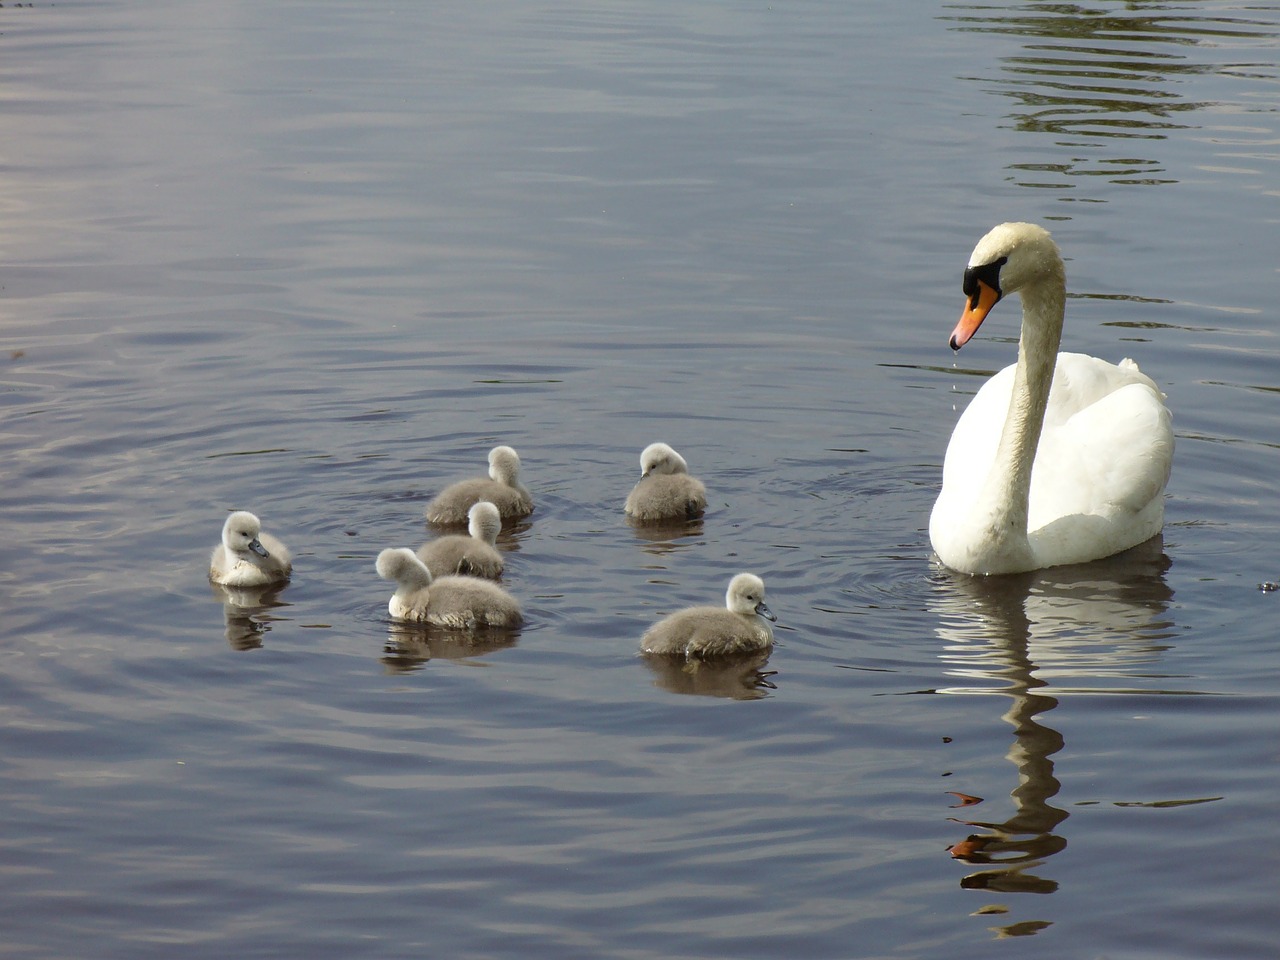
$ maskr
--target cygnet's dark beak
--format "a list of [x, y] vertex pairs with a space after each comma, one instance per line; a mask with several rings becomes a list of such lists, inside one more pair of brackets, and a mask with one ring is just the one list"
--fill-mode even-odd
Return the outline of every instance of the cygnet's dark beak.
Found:
[[253, 552], [263, 558], [268, 558], [270, 553], [263, 547], [258, 539], [255, 538], [248, 543], [248, 548]]
[[777, 622], [777, 618], [771, 611], [763, 600], [756, 605], [755, 610], [756, 614], [764, 617], [772, 622]]

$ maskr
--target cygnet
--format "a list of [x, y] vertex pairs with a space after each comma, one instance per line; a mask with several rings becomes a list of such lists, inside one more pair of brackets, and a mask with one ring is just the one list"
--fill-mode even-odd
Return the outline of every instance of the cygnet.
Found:
[[668, 616], [649, 629], [641, 639], [641, 651], [646, 654], [683, 656], [687, 659], [705, 659], [751, 653], [770, 649], [773, 643], [773, 634], [768, 622], [777, 620], [765, 603], [765, 587], [762, 579], [750, 573], [740, 573], [731, 580], [727, 589], [725, 607], [701, 606], [684, 609]]
[[503, 557], [496, 548], [496, 539], [501, 527], [501, 518], [497, 507], [489, 501], [482, 501], [473, 505], [468, 512], [469, 535], [453, 534], [442, 536], [426, 544], [418, 550], [417, 555], [435, 577], [450, 575], [464, 575], [495, 580], [501, 576], [504, 566]]
[[228, 516], [222, 531], [222, 542], [214, 548], [210, 563], [210, 578], [214, 583], [238, 587], [250, 587], [282, 582], [289, 578], [291, 571], [291, 556], [289, 551], [277, 538], [262, 532], [259, 518], [248, 511], [237, 511]]
[[467, 523], [469, 507], [482, 500], [494, 503], [503, 521], [525, 517], [533, 511], [533, 503], [528, 490], [519, 483], [520, 457], [510, 446], [497, 446], [489, 452], [489, 477], [469, 479], [450, 485], [433, 499], [426, 508], [426, 518], [430, 523], [445, 525]]
[[499, 586], [487, 580], [471, 577], [449, 575], [434, 579], [425, 564], [408, 548], [391, 548], [381, 551], [376, 560], [376, 570], [382, 578], [395, 581], [398, 587], [388, 603], [388, 612], [396, 619], [413, 622], [425, 622], [451, 628], [516, 627], [523, 621], [518, 602]]
[[706, 490], [702, 482], [688, 474], [687, 463], [681, 455], [665, 443], [653, 443], [644, 449], [640, 458], [642, 476], [626, 499], [624, 508], [627, 515], [635, 520], [643, 522], [667, 521], [692, 519], [702, 515], [706, 506]]

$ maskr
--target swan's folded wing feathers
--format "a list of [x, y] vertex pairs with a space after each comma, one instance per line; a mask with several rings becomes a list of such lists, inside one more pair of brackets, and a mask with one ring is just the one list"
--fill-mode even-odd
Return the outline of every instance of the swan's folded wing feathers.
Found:
[[1141, 512], [1162, 493], [1171, 470], [1173, 446], [1170, 416], [1154, 387], [1142, 382], [1131, 382], [1081, 407], [1062, 423], [1046, 424], [1032, 477], [1029, 526], [1033, 530], [1065, 515], [1078, 514], [1117, 518]]
[[1015, 365], [1009, 365], [991, 377], [968, 402], [955, 427], [945, 455], [943, 470], [943, 489], [959, 503], [964, 503], [977, 495], [994, 461], [1002, 427], [1007, 415], [1014, 379]]
[[1084, 354], [1063, 352], [1058, 355], [1045, 418], [1045, 424], [1062, 424], [1123, 388], [1131, 384], [1142, 384], [1150, 388], [1154, 396], [1162, 402], [1164, 398], [1153, 381], [1139, 370], [1138, 365], [1129, 359], [1116, 364]]

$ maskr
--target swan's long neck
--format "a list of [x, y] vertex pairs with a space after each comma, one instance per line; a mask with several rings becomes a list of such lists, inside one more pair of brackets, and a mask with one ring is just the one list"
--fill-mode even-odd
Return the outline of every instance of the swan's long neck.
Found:
[[995, 538], [1014, 549], [1030, 549], [1027, 540], [1031, 477], [1046, 410], [1061, 339], [1065, 302], [1065, 283], [1059, 274], [1025, 287], [1021, 291], [1023, 314], [1018, 359], [1008, 412], [984, 495], [991, 507]]

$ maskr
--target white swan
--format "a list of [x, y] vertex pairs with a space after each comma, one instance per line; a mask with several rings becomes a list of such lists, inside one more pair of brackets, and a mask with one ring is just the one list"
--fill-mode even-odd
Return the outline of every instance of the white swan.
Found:
[[519, 483], [520, 458], [514, 449], [508, 446], [497, 446], [489, 452], [489, 477], [460, 481], [447, 487], [428, 504], [425, 512], [427, 520], [434, 524], [447, 525], [467, 523], [469, 507], [482, 500], [495, 503], [503, 520], [523, 518], [533, 512], [533, 502], [528, 490]]
[[414, 622], [428, 622], [441, 626], [465, 629], [489, 627], [516, 627], [523, 621], [518, 602], [498, 585], [490, 581], [468, 576], [445, 576], [434, 579], [425, 565], [409, 548], [391, 548], [380, 551], [375, 566], [380, 577], [397, 582], [397, 588], [388, 604], [388, 612], [396, 619]]
[[687, 461], [666, 443], [653, 443], [646, 447], [640, 457], [642, 476], [626, 499], [624, 506], [625, 513], [636, 521], [649, 522], [692, 519], [702, 515], [706, 506], [706, 491], [702, 482], [688, 474]]
[[971, 338], [995, 303], [1006, 293], [1021, 294], [1023, 315], [1018, 361], [992, 377], [975, 396], [957, 423], [945, 456], [942, 489], [930, 517], [930, 537], [935, 553], [947, 567], [969, 574], [1014, 573], [1105, 558], [1147, 540], [1162, 530], [1164, 490], [1170, 473], [1174, 444], [1170, 414], [1155, 383], [1128, 358], [1116, 365], [1082, 354], [1058, 353], [1065, 308], [1065, 273], [1060, 253], [1046, 230], [1030, 223], [1005, 223], [991, 230], [976, 246], [964, 275], [964, 291], [970, 300], [949, 342], [957, 350]]
[[641, 640], [641, 651], [646, 654], [683, 656], [687, 659], [701, 659], [753, 653], [769, 650], [773, 643], [772, 629], [764, 620], [776, 621], [776, 617], [766, 605], [764, 584], [762, 578], [749, 573], [740, 573], [731, 580], [727, 590], [725, 607], [703, 606], [687, 608], [667, 616], [646, 631]]
[[417, 555], [431, 572], [433, 577], [455, 574], [479, 577], [486, 579], [499, 579], [504, 568], [504, 560], [494, 544], [501, 527], [501, 519], [497, 506], [487, 501], [482, 501], [473, 505], [468, 512], [468, 535], [447, 534], [427, 543], [417, 551]]
[[262, 532], [259, 518], [248, 511], [238, 511], [229, 515], [224, 524], [221, 543], [213, 549], [210, 562], [210, 578], [214, 583], [236, 587], [251, 587], [283, 582], [289, 578], [291, 571], [291, 557], [287, 548], [275, 537]]

